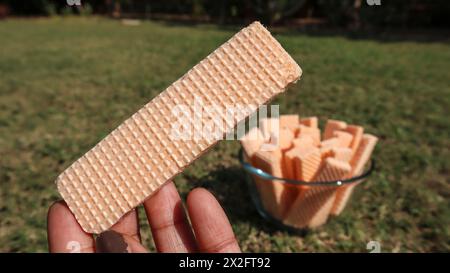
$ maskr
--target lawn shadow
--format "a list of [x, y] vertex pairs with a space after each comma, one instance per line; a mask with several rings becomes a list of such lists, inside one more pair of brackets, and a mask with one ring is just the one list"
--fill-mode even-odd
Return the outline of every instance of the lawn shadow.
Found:
[[193, 187], [202, 187], [211, 191], [216, 197], [224, 209], [231, 223], [247, 223], [249, 226], [265, 232], [269, 234], [274, 234], [275, 232], [284, 231], [293, 234], [303, 236], [307, 234], [307, 231], [296, 231], [283, 229], [282, 227], [263, 218], [258, 212], [253, 202], [247, 182], [248, 177], [244, 170], [239, 165], [226, 168], [219, 168], [209, 173], [205, 176], [193, 182]]

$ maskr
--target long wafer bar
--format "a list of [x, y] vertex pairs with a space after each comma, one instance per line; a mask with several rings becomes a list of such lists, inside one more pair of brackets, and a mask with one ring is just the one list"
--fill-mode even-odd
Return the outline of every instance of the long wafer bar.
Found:
[[[194, 116], [199, 115], [192, 107], [197, 98], [201, 98], [207, 105], [219, 104], [220, 107], [233, 106], [237, 104], [249, 106], [250, 111], [239, 118], [229, 120], [222, 116], [227, 126], [219, 127], [218, 132], [223, 135], [249, 114], [277, 94], [284, 91], [287, 85], [298, 80], [302, 70], [281, 46], [260, 23], [256, 22], [238, 33], [202, 61], [122, 124], [61, 174], [56, 182], [60, 193], [84, 230], [91, 233], [98, 233], [108, 228], [118, 221], [124, 214], [141, 203], [164, 183], [179, 173], [209, 148], [218, 141], [218, 138], [202, 138], [174, 139], [171, 133], [173, 121], [171, 113], [178, 104], [186, 105]], [[210, 122], [210, 116], [204, 114], [200, 120], [202, 126]]]
[[[372, 153], [379, 138], [369, 134], [364, 134], [362, 137], [361, 142], [354, 156], [351, 161], [352, 171], [352, 176], [360, 175], [363, 171], [364, 167], [370, 159]], [[330, 214], [339, 215], [343, 210], [348, 202], [349, 199], [355, 188], [358, 183], [347, 185], [341, 187], [337, 190], [336, 197]]]

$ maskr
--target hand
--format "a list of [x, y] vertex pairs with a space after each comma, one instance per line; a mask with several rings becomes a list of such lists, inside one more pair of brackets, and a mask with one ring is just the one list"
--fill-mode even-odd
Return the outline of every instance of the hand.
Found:
[[[190, 192], [187, 198], [187, 209], [192, 225], [192, 230], [182, 205], [181, 199], [173, 182], [168, 182], [143, 204], [152, 233], [157, 252], [241, 252], [229, 222], [222, 208], [213, 195], [203, 188], [197, 188]], [[107, 231], [100, 234], [95, 241], [93, 235], [84, 232], [67, 206], [63, 201], [58, 201], [51, 206], [48, 213], [48, 240], [50, 252], [71, 252], [79, 250], [81, 252], [149, 252], [141, 243], [138, 218], [136, 210], [129, 212], [117, 223]]]

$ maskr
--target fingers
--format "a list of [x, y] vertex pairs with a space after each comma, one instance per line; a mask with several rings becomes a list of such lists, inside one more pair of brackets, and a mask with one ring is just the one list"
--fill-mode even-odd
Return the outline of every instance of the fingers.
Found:
[[[159, 252], [195, 252], [198, 246], [200, 251], [209, 252], [241, 252], [229, 222], [222, 208], [213, 195], [204, 189], [195, 189], [188, 196], [187, 204], [189, 213], [197, 240], [196, 244], [192, 231], [185, 215], [180, 197], [173, 183], [169, 182], [144, 203], [145, 210], [151, 227], [156, 247]], [[93, 235], [84, 232], [67, 206], [62, 200], [51, 205], [48, 214], [48, 239], [50, 252], [95, 252]], [[97, 241], [98, 250], [106, 252], [113, 250], [117, 251], [116, 246], [123, 246], [121, 242], [125, 242], [125, 247], [128, 252], [148, 252], [140, 243], [140, 236], [137, 210], [134, 210], [127, 214], [107, 232], [101, 234]], [[111, 246], [111, 241], [119, 243]]]
[[140, 242], [139, 220], [138, 218], [137, 207], [124, 215], [117, 223], [113, 225], [110, 229], [115, 231], [124, 235], [126, 235], [135, 239]]
[[149, 251], [141, 244], [140, 238], [139, 221], [138, 217], [137, 208], [126, 214], [115, 224], [107, 231], [104, 232], [99, 235], [96, 240], [96, 252], [111, 253], [123, 252], [138, 253], [144, 253]]
[[194, 252], [196, 249], [196, 245], [193, 234], [184, 211], [180, 196], [173, 182], [168, 182], [162, 187], [150, 198], [144, 202], [144, 206], [151, 229], [156, 248], [160, 252]]
[[236, 240], [230, 224], [224, 211], [213, 195], [206, 190], [201, 188], [197, 188], [190, 192], [187, 199], [187, 207], [197, 241], [199, 251], [204, 252], [240, 252], [239, 246]]
[[47, 220], [47, 228], [49, 248], [49, 252], [94, 252], [94, 240], [92, 235], [84, 232], [67, 206], [62, 200], [52, 205], [49, 210]]

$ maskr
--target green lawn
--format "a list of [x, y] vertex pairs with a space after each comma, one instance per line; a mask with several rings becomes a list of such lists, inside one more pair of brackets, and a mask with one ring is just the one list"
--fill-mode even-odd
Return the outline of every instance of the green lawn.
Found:
[[[366, 251], [367, 241], [378, 240], [383, 251], [450, 251], [449, 125], [450, 91], [450, 48], [448, 43], [384, 42], [373, 40], [355, 40], [339, 37], [315, 37], [281, 31], [276, 37], [302, 67], [304, 72], [301, 81], [274, 101], [280, 108], [281, 113], [296, 113], [319, 116], [322, 120], [334, 118], [364, 125], [367, 131], [381, 137], [374, 156], [379, 168], [369, 181], [359, 187], [350, 205], [340, 217], [333, 219], [325, 226], [304, 236], [279, 231], [259, 217], [251, 203], [244, 184], [244, 174], [237, 161], [238, 141], [223, 141], [174, 180], [184, 198], [190, 189], [200, 186], [210, 189], [218, 198], [228, 214], [243, 252], [317, 252]], [[0, 251], [12, 252], [46, 251], [46, 214], [49, 204], [58, 198], [54, 181], [57, 175], [110, 131], [232, 35], [235, 30], [225, 30], [210, 26], [169, 26], [158, 23], [146, 22], [136, 27], [123, 26], [117, 21], [105, 19], [54, 18], [0, 21]], [[148, 246], [153, 249], [150, 233], [145, 225], [143, 236]]]

